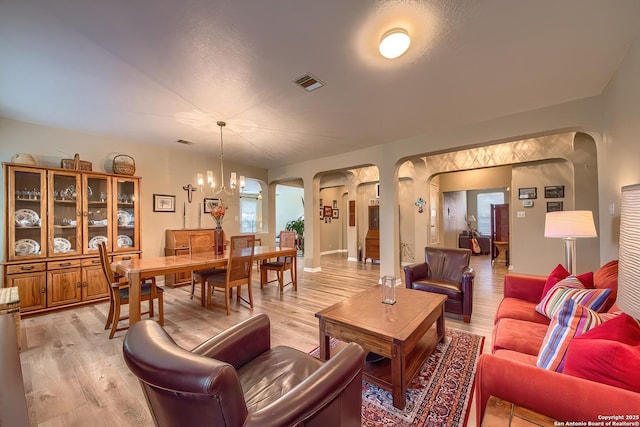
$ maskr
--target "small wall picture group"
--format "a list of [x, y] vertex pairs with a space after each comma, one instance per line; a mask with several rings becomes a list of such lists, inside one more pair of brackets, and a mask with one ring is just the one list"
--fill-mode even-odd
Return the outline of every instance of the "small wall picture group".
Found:
[[[564, 198], [565, 193], [565, 189], [564, 185], [557, 185], [553, 186], [545, 186], [544, 189], [545, 199], [553, 199]], [[563, 211], [563, 201], [547, 201], [547, 212]]]

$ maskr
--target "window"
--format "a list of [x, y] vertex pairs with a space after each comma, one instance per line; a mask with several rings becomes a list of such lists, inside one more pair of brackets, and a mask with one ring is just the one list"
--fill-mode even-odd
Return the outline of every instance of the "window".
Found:
[[240, 226], [240, 233], [257, 233], [257, 223], [258, 203], [258, 199], [255, 197], [249, 197], [241, 196], [240, 201], [240, 211], [241, 215]]
[[246, 178], [245, 183], [245, 187], [241, 190], [239, 207], [240, 217], [240, 233], [255, 233], [262, 232], [262, 188], [260, 182], [254, 179]]
[[491, 204], [504, 204], [504, 192], [492, 192], [490, 193], [481, 193], [477, 195], [477, 229], [480, 234], [486, 235], [490, 235], [491, 231]]

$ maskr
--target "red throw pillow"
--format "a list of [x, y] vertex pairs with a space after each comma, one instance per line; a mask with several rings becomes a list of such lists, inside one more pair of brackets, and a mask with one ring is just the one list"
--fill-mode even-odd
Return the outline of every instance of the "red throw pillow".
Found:
[[[558, 264], [548, 277], [545, 283], [542, 293], [541, 300], [545, 297], [550, 289], [559, 282], [564, 279], [570, 276], [570, 273], [560, 264]], [[594, 276], [593, 272], [587, 272], [575, 277], [584, 285], [584, 287], [589, 289], [594, 287]]]
[[543, 288], [541, 300], [545, 297], [549, 290], [560, 281], [564, 279], [571, 274], [560, 264], [558, 264], [548, 277]]
[[616, 317], [573, 339], [568, 346], [565, 360], [564, 373], [589, 380], [606, 384], [640, 393], [640, 325], [636, 319], [622, 313]]

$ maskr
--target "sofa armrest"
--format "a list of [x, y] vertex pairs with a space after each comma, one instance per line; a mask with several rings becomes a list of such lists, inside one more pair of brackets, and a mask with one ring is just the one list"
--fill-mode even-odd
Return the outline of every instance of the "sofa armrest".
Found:
[[540, 368], [487, 354], [482, 354], [478, 362], [475, 381], [477, 426], [480, 426], [488, 400], [491, 395], [561, 421], [603, 421], [598, 416], [615, 415], [630, 415], [637, 416], [640, 405], [640, 394], [627, 390]]
[[323, 364], [320, 368], [291, 390], [269, 405], [248, 415], [244, 426], [274, 427], [288, 425], [299, 425], [313, 416], [318, 425], [353, 426], [360, 426], [361, 420], [362, 392], [362, 372], [364, 364], [365, 352], [358, 344], [349, 343], [338, 353]]
[[542, 294], [547, 278], [542, 276], [536, 276], [512, 274], [506, 274], [504, 280], [504, 288], [503, 292], [505, 297], [515, 298], [532, 302], [539, 302], [542, 297]]
[[405, 277], [405, 287], [411, 289], [412, 287], [412, 282], [425, 278], [429, 277], [429, 267], [427, 263], [417, 263], [410, 265], [404, 267]]
[[192, 352], [198, 354], [226, 362], [232, 365], [237, 369], [266, 351], [270, 349], [270, 322], [268, 317], [264, 314], [260, 314], [241, 322], [202, 343], [193, 349]]

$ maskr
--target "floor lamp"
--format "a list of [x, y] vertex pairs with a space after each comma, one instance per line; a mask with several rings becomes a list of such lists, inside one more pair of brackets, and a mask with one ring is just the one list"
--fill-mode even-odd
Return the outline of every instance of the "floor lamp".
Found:
[[544, 237], [553, 238], [562, 238], [565, 243], [565, 260], [566, 268], [571, 274], [575, 274], [576, 254], [575, 246], [576, 238], [597, 237], [592, 211], [556, 211], [546, 213]]
[[619, 268], [617, 304], [623, 312], [636, 319], [640, 319], [640, 184], [622, 187], [621, 220], [620, 227]]

